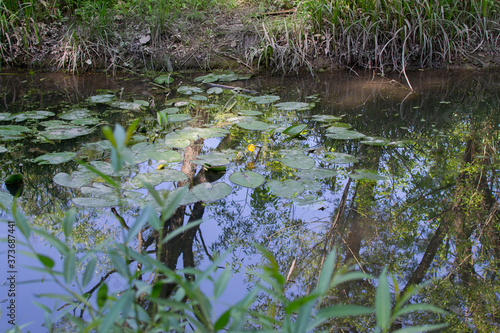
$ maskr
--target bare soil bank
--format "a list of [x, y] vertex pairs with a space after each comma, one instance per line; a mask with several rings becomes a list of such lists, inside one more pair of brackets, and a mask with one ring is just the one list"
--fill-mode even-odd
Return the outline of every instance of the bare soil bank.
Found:
[[[348, 62], [328, 51], [332, 46], [325, 42], [325, 36], [305, 34], [290, 44], [289, 36], [275, 34], [270, 38], [267, 26], [284, 19], [283, 15], [250, 15], [254, 9], [248, 8], [228, 13], [218, 13], [211, 15], [209, 19], [178, 20], [169, 24], [168, 28], [162, 31], [151, 31], [150, 25], [140, 20], [132, 21], [119, 15], [114, 17], [110, 28], [99, 31], [89, 31], [89, 26], [67, 22], [37, 23], [38, 37], [34, 34], [26, 34], [26, 27], [20, 27], [8, 36], [1, 55], [1, 66], [15, 68], [29, 68], [49, 70], [66, 70], [72, 72], [131, 70], [135, 72], [150, 71], [212, 70], [221, 69], [228, 69], [255, 73], [263, 70], [267, 71], [290, 72], [335, 70], [345, 68], [370, 67], [356, 60]], [[478, 47], [476, 52], [466, 57], [457, 55], [448, 63], [434, 62], [431, 68], [500, 68], [500, 51]], [[408, 63], [406, 69], [419, 69], [415, 64]], [[274, 50], [270, 53], [269, 42], [272, 38]], [[395, 68], [375, 68], [379, 70], [392, 70]], [[293, 15], [292, 11], [285, 14]], [[365, 59], [371, 56], [366, 54]]]

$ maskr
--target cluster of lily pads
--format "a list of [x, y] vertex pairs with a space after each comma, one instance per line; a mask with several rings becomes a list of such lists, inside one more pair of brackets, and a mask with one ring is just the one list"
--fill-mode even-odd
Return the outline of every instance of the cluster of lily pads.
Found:
[[[181, 204], [187, 204], [199, 201], [209, 202], [218, 200], [230, 194], [234, 185], [249, 188], [264, 186], [273, 196], [292, 199], [305, 204], [317, 201], [322, 184], [319, 180], [337, 176], [336, 165], [357, 163], [357, 158], [348, 154], [317, 149], [310, 152], [303, 148], [301, 141], [309, 126], [299, 120], [310, 117], [311, 123], [326, 129], [326, 137], [337, 140], [358, 140], [367, 145], [381, 145], [394, 144], [385, 139], [368, 137], [352, 129], [350, 125], [340, 122], [343, 118], [324, 114], [294, 117], [296, 123], [288, 124], [289, 117], [262, 117], [263, 113], [272, 112], [286, 115], [292, 113], [296, 115], [314, 108], [314, 102], [279, 102], [280, 97], [275, 95], [248, 96], [239, 89], [220, 85], [206, 87], [182, 85], [177, 88], [177, 94], [182, 97], [166, 103], [166, 108], [157, 112], [158, 120], [157, 138], [152, 141], [139, 134], [134, 137], [134, 144], [124, 150], [126, 167], [118, 173], [114, 172], [113, 166], [104, 160], [110, 157], [111, 143], [105, 140], [85, 145], [82, 149], [81, 155], [87, 150], [99, 150], [103, 160], [92, 160], [89, 164], [108, 177], [120, 177], [123, 184], [119, 192], [104, 182], [97, 174], [82, 166], [70, 174], [60, 172], [54, 176], [54, 182], [61, 186], [80, 189], [81, 195], [72, 199], [76, 205], [97, 207], [114, 206], [120, 204], [139, 206], [155, 201], [143, 190], [145, 182], [155, 186], [165, 183], [172, 183], [171, 190], [176, 191], [174, 184], [186, 182], [188, 177], [179, 170], [183, 157], [181, 152], [199, 139], [206, 140], [216, 138], [220, 140], [230, 134], [233, 129], [279, 136], [288, 148], [275, 151], [271, 159], [294, 172], [288, 179], [272, 179], [266, 165], [269, 161], [261, 159], [246, 165], [242, 160], [246, 150], [244, 145], [238, 150], [228, 149], [197, 156], [192, 162], [202, 168], [223, 173], [217, 181], [198, 184], [192, 187]], [[36, 134], [48, 140], [60, 140], [90, 133], [100, 121], [87, 109], [76, 109], [58, 115], [56, 119], [42, 121], [36, 124], [46, 128]], [[192, 127], [189, 122], [192, 118], [189, 111], [192, 105], [203, 108], [229, 109], [221, 122], [208, 124], [204, 127]], [[147, 101], [137, 100], [130, 102], [123, 101], [113, 94], [102, 94], [87, 98], [88, 104], [103, 103], [115, 108], [130, 110], [139, 110], [149, 105]], [[56, 116], [50, 111], [32, 111], [28, 113], [12, 115], [4, 113], [0, 115], [0, 122], [12, 122], [32, 121]], [[54, 152], [37, 157], [34, 161], [40, 164], [59, 164], [75, 159], [76, 152]], [[29, 127], [11, 124], [0, 126], [0, 140], [16, 139], [31, 131]], [[228, 82], [248, 78], [237, 74], [209, 74], [198, 77], [193, 81], [208, 84], [219, 81]], [[348, 176], [354, 179], [387, 180], [387, 177], [367, 170], [356, 170]], [[207, 104], [215, 95], [226, 96], [235, 101], [230, 108], [216, 104]], [[156, 84], [170, 84], [174, 81], [169, 74], [155, 78]], [[246, 101], [246, 108], [239, 108], [235, 96]], [[248, 103], [254, 103], [256, 109], [248, 109]], [[162, 189], [166, 197], [169, 190]], [[176, 124], [174, 129], [167, 125]]]

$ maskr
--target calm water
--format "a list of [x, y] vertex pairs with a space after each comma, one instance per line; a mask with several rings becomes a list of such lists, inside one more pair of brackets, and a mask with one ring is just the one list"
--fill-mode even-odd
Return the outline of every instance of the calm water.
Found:
[[[23, 163], [24, 187], [19, 203], [32, 225], [40, 227], [64, 239], [60, 223], [63, 210], [78, 206], [77, 223], [70, 242], [79, 255], [109, 239], [120, 240], [124, 233], [110, 207], [96, 208], [74, 199], [80, 197], [100, 197], [98, 185], [65, 186], [53, 178], [59, 173], [71, 174], [79, 168], [76, 159], [109, 162], [109, 154], [102, 144], [101, 125], [119, 123], [125, 126], [134, 118], [140, 118], [141, 127], [135, 139], [139, 146], [131, 147], [137, 162], [121, 178], [125, 189], [142, 197], [117, 211], [130, 224], [138, 214], [140, 205], [148, 202], [147, 191], [133, 184], [133, 176], [154, 174], [161, 161], [157, 155], [139, 156], [147, 140], [163, 143], [168, 132], [184, 133], [185, 127], [226, 129], [229, 134], [190, 138], [187, 147], [174, 147], [167, 169], [184, 172], [193, 186], [210, 183], [227, 185], [228, 193], [211, 192], [203, 205], [195, 198], [180, 210], [179, 214], [203, 217], [203, 222], [190, 242], [180, 244], [168, 255], [168, 264], [174, 268], [192, 264], [204, 268], [212, 255], [233, 248], [226, 264], [236, 272], [220, 302], [221, 309], [242, 297], [236, 291], [253, 285], [247, 269], [259, 264], [261, 259], [251, 244], [260, 243], [275, 255], [285, 276], [290, 272], [290, 293], [304, 294], [313, 284], [323, 253], [334, 246], [340, 250], [339, 266], [354, 264], [357, 269], [377, 276], [386, 265], [402, 291], [408, 283], [431, 282], [413, 301], [431, 302], [449, 311], [450, 327], [458, 331], [494, 331], [499, 329], [500, 287], [498, 281], [500, 250], [500, 227], [498, 219], [498, 161], [496, 157], [500, 108], [500, 74], [488, 72], [416, 72], [409, 76], [414, 93], [398, 78], [383, 77], [369, 73], [344, 72], [294, 78], [259, 76], [232, 82], [217, 82], [251, 90], [237, 95], [230, 92], [207, 94], [208, 86], [192, 80], [204, 74], [173, 74], [174, 82], [165, 90], [154, 84], [153, 78], [125, 76], [108, 77], [103, 75], [30, 74], [17, 72], [0, 74], [2, 102], [0, 108], [0, 179], [4, 179]], [[35, 322], [28, 328], [33, 332], [42, 332], [43, 312], [31, 302], [41, 302], [56, 310], [63, 305], [37, 298], [36, 294], [56, 289], [55, 284], [27, 267], [39, 264], [18, 252], [16, 261], [18, 281], [34, 281], [17, 285], [17, 323]], [[345, 286], [332, 292], [332, 300], [372, 305], [373, 286], [359, 283]], [[218, 152], [228, 161], [225, 173], [213, 174], [190, 162]], [[255, 189], [242, 186], [229, 179], [234, 173], [254, 171], [264, 177], [265, 183]], [[10, 300], [6, 275], [0, 275], [1, 329], [9, 328], [7, 310]], [[66, 139], [51, 136], [57, 130], [49, 120], [64, 121], [63, 127], [76, 124], [88, 134]], [[181, 106], [166, 128], [157, 124], [156, 112], [172, 107], [171, 102], [188, 101], [192, 106]], [[367, 331], [370, 322], [345, 320], [328, 323], [331, 331]], [[76, 153], [71, 160], [58, 164], [37, 164], [34, 159], [52, 152]], [[38, 236], [32, 236], [35, 250], [53, 258], [60, 270], [61, 264], [57, 252]], [[157, 190], [170, 191], [184, 183], [183, 178], [155, 183]], [[96, 281], [112, 268], [111, 263], [103, 256], [99, 261]], [[90, 96], [113, 94], [114, 105], [89, 101]], [[282, 130], [300, 124], [307, 125], [299, 137], [291, 137]], [[409, 317], [406, 322], [438, 322], [442, 320], [433, 315]], [[180, 86], [199, 87], [203, 90], [186, 96], [175, 91]], [[250, 99], [263, 95], [278, 96], [278, 101], [261, 104]], [[52, 111], [42, 119], [16, 115], [32, 111]], [[0, 265], [7, 265], [6, 243], [0, 243]], [[250, 131], [243, 124], [257, 120], [265, 127]], [[116, 104], [136, 100], [148, 102], [149, 106], [141, 109], [136, 105]], [[289, 105], [273, 106], [283, 102], [309, 103], [303, 110]], [[111, 277], [109, 284], [116, 291], [123, 287], [122, 282]], [[68, 115], [81, 108], [87, 110], [75, 119]], [[3, 239], [8, 233], [7, 223], [3, 223], [0, 230]], [[0, 211], [0, 218], [10, 219], [8, 212]], [[253, 153], [247, 150], [249, 143], [258, 147]], [[178, 222], [188, 223], [189, 217], [181, 217]], [[0, 194], [8, 191], [2, 181]]]

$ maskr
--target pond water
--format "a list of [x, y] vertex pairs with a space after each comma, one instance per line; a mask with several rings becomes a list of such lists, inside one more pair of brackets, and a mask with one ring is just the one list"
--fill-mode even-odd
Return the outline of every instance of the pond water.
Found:
[[[293, 78], [262, 75], [251, 77], [217, 73], [173, 74], [167, 77], [89, 74], [74, 76], [61, 73], [1, 72], [0, 137], [0, 203], [8, 207], [14, 199], [3, 180], [22, 169], [24, 179], [21, 196], [16, 200], [30, 223], [66, 241], [61, 221], [65, 211], [75, 206], [76, 223], [68, 242], [80, 259], [91, 249], [109, 244], [110, 240], [121, 241], [126, 233], [120, 222], [130, 225], [146, 204], [155, 207], [155, 201], [142, 182], [151, 184], [164, 196], [188, 185], [190, 190], [169, 222], [171, 231], [199, 218], [204, 222], [171, 244], [162, 259], [169, 267], [206, 266], [214, 255], [231, 249], [225, 263], [235, 271], [220, 306], [238, 301], [255, 280], [246, 271], [262, 262], [253, 244], [260, 244], [274, 254], [283, 274], [289, 277], [290, 294], [304, 294], [313, 286], [325, 253], [336, 247], [339, 252], [338, 267], [353, 265], [359, 270], [377, 276], [385, 266], [394, 277], [392, 286], [396, 294], [412, 284], [430, 282], [411, 302], [428, 301], [448, 311], [446, 317], [423, 313], [407, 318], [407, 323], [448, 321], [454, 330], [498, 331], [500, 318], [500, 226], [498, 216], [498, 162], [496, 158], [500, 109], [500, 72], [409, 72], [412, 92], [404, 80], [367, 73], [343, 72]], [[23, 246], [19, 243], [16, 261], [16, 278], [20, 283], [17, 287], [17, 324], [32, 322], [28, 330], [42, 333], [43, 311], [32, 300], [56, 309], [65, 305], [35, 296], [58, 287], [27, 266], [40, 266], [38, 259], [20, 254]], [[125, 128], [138, 118], [139, 124], [126, 151], [125, 165], [119, 173], [113, 171], [110, 142], [105, 140], [100, 127], [120, 124]], [[358, 282], [333, 291], [329, 303], [373, 304], [373, 285]], [[0, 329], [8, 329], [8, 243], [0, 243], [1, 276], [0, 297]], [[53, 259], [58, 270], [62, 266], [59, 253], [39, 234], [30, 237], [36, 251]], [[332, 331], [367, 331], [371, 320], [345, 320], [328, 323]], [[77, 163], [79, 159], [87, 162], [121, 184], [119, 194], [101, 178]], [[100, 256], [89, 288], [114, 267], [107, 257]], [[11, 213], [6, 209], [0, 211], [1, 238], [8, 238]], [[111, 275], [109, 285], [116, 291], [124, 286]], [[144, 243], [154, 239], [152, 232], [144, 230]], [[81, 261], [76, 270], [82, 274], [87, 261]], [[20, 231], [15, 231], [18, 240], [23, 240]]]

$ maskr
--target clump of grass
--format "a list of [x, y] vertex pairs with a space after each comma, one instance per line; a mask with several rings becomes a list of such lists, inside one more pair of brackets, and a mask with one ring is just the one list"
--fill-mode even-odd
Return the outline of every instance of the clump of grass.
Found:
[[[326, 56], [332, 64], [344, 67], [359, 67], [377, 69], [381, 71], [392, 69], [404, 71], [409, 67], [418, 68], [446, 67], [450, 63], [458, 58], [481, 63], [475, 56], [477, 50], [492, 54], [497, 51], [500, 44], [500, 2], [491, 0], [454, 1], [448, 0], [433, 1], [429, 0], [391, 1], [357, 0], [306, 0], [297, 2], [297, 16], [294, 20], [303, 22], [303, 29], [296, 34], [295, 39], [301, 39], [302, 54], [307, 45], [308, 53], [303, 55], [310, 59]], [[274, 41], [290, 32], [281, 30], [275, 37], [263, 39], [260, 57], [261, 63], [267, 63], [278, 68], [281, 60], [275, 56], [276, 50], [287, 44], [291, 47], [296, 47], [288, 43], [288, 39], [277, 45]], [[274, 52], [269, 52], [270, 47]]]

